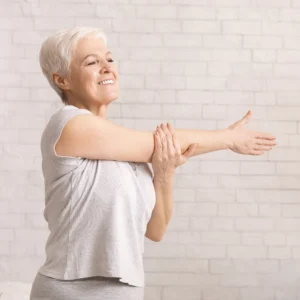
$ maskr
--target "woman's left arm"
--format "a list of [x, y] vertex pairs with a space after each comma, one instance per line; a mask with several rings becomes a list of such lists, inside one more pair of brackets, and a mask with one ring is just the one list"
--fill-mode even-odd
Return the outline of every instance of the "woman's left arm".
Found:
[[172, 197], [173, 195], [172, 191], [173, 187], [174, 177], [174, 173], [172, 176], [171, 174], [166, 177], [162, 178], [158, 176], [154, 176], [153, 183], [155, 191], [156, 199], [155, 205], [150, 219], [147, 225], [147, 229], [145, 235], [148, 238], [153, 241], [157, 242], [161, 241], [165, 233], [168, 224], [171, 218], [173, 209]]
[[157, 242], [161, 240], [164, 235], [172, 214], [173, 207], [172, 200], [172, 192], [175, 170], [179, 166], [185, 163], [192, 155], [196, 148], [195, 144], [190, 145], [187, 151], [183, 155], [181, 152], [181, 148], [176, 138], [176, 135], [171, 126], [165, 126], [163, 123], [160, 127], [158, 126], [154, 134], [155, 148], [152, 157], [152, 165], [154, 173], [153, 184], [155, 189], [156, 199], [156, 203], [149, 221], [147, 225], [147, 230], [145, 236], [152, 240]]

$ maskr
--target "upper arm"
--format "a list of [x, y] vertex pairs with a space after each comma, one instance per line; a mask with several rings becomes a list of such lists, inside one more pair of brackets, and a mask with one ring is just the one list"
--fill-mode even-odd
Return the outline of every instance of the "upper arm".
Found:
[[92, 115], [85, 114], [76, 116], [69, 120], [64, 127], [61, 135], [55, 146], [55, 150], [58, 155], [81, 157], [91, 159], [114, 160], [123, 161], [146, 162], [151, 162], [154, 149], [154, 140], [152, 131], [139, 131], [126, 128], [118, 125], [108, 120]]

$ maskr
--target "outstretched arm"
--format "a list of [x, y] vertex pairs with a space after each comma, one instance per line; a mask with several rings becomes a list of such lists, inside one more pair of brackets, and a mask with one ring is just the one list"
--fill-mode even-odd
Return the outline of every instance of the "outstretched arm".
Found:
[[240, 120], [239, 120], [227, 128], [222, 130], [206, 130], [184, 129], [173, 129], [181, 147], [183, 154], [191, 144], [197, 143], [196, 148], [192, 155], [193, 156], [224, 149], [229, 149], [239, 154], [252, 155], [259, 155], [264, 154], [264, 152], [272, 149], [276, 144], [276, 137], [269, 133], [258, 132], [252, 131], [244, 127], [251, 117], [251, 111], [250, 111]]
[[214, 151], [226, 149], [230, 149], [233, 142], [233, 137], [230, 131], [226, 129], [222, 130], [207, 130], [185, 129], [174, 129], [175, 133], [181, 147], [183, 154], [192, 143], [197, 143], [196, 148], [192, 156], [199, 155]]
[[[91, 114], [83, 114], [72, 117], [64, 127], [61, 135], [56, 142], [53, 155], [55, 156], [64, 156], [81, 157], [89, 159], [113, 160], [122, 161], [147, 162], [151, 163], [154, 149], [154, 139], [153, 132], [134, 130], [117, 125], [110, 121]], [[244, 125], [250, 116], [249, 112], [245, 117], [229, 127], [223, 130], [216, 130], [176, 129], [175, 134], [178, 140], [182, 154], [189, 153], [192, 145], [195, 144], [197, 149], [192, 154], [197, 155], [223, 149], [229, 149], [238, 153], [243, 154], [259, 155], [263, 154], [263, 150], [270, 150], [275, 144], [270, 134], [253, 132], [245, 128]]]

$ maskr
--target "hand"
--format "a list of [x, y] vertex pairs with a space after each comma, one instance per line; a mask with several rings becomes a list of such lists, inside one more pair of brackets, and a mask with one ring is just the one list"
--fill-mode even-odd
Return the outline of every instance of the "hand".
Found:
[[276, 137], [268, 133], [256, 132], [250, 131], [243, 126], [248, 123], [252, 114], [250, 109], [247, 114], [240, 120], [236, 122], [227, 128], [232, 135], [233, 142], [229, 149], [237, 153], [243, 154], [256, 155], [260, 155], [264, 154], [264, 151], [272, 150], [272, 147], [276, 145]]
[[155, 143], [154, 144], [154, 152], [152, 158], [152, 165], [154, 173], [164, 178], [169, 175], [173, 175], [177, 167], [185, 163], [188, 159], [193, 154], [196, 149], [197, 144], [191, 144], [182, 156], [181, 152], [181, 148], [178, 142], [174, 131], [171, 125], [168, 122], [166, 127], [165, 123], [160, 125], [162, 126], [157, 126], [154, 136]]

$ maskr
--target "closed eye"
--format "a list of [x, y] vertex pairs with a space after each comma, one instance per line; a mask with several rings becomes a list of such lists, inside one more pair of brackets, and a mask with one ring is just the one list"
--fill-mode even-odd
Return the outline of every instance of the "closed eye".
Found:
[[[99, 60], [95, 61], [94, 61], [88, 64], [88, 65], [92, 65], [96, 63], [97, 62], [99, 62]], [[109, 62], [114, 62], [114, 60], [112, 59], [108, 59]]]

